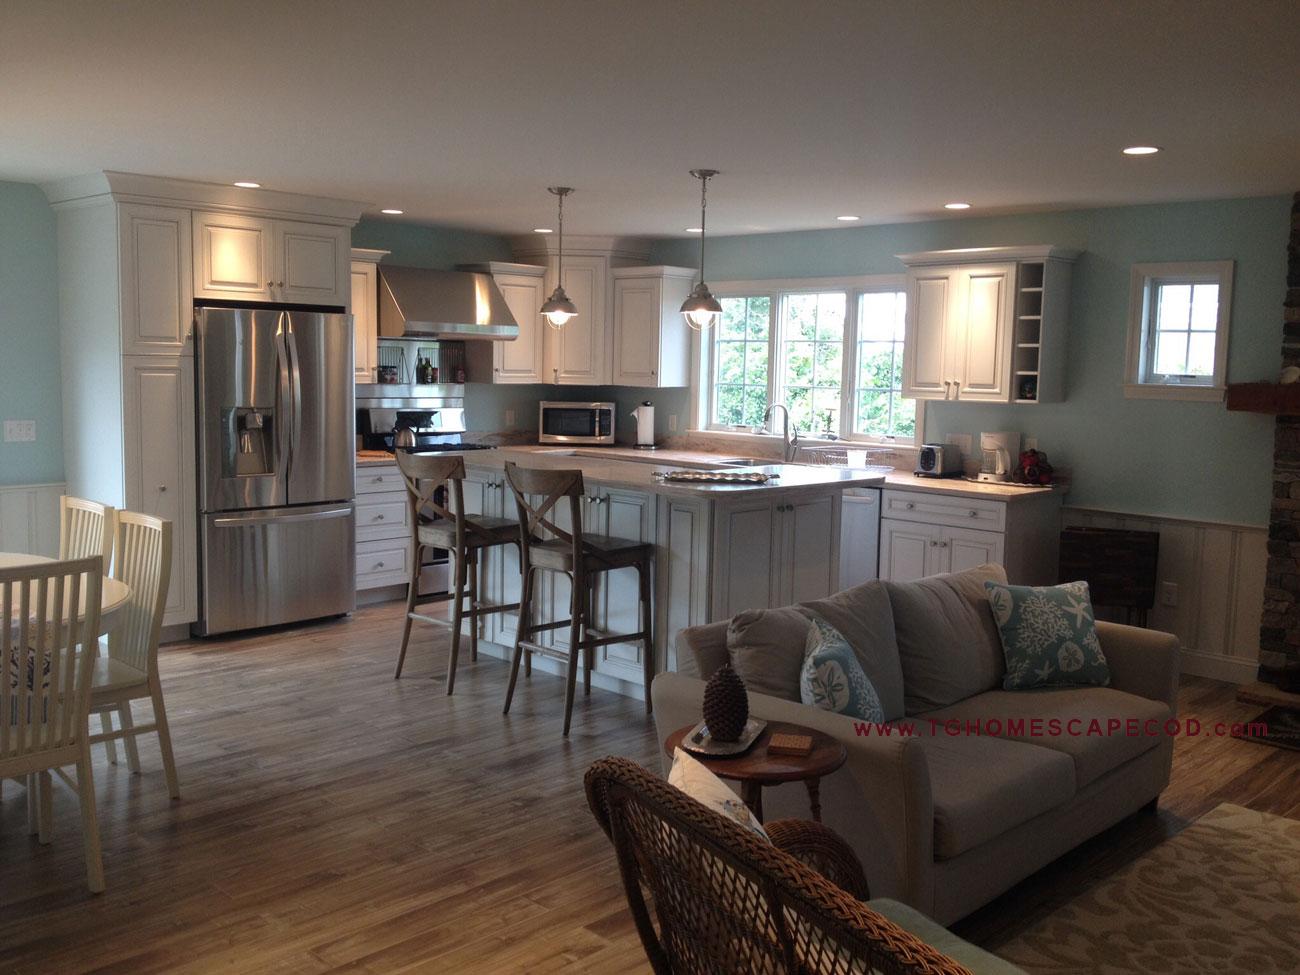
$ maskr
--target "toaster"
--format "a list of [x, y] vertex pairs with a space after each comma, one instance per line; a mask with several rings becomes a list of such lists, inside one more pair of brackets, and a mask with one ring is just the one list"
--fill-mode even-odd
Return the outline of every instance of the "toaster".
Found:
[[952, 444], [924, 444], [919, 448], [915, 476], [940, 478], [959, 477], [963, 475], [964, 471], [959, 448]]

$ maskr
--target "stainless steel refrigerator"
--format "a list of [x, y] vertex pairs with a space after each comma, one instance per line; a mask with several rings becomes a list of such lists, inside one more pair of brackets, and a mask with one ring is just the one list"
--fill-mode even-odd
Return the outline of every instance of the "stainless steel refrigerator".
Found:
[[350, 315], [247, 308], [206, 308], [200, 310], [196, 330], [201, 578], [201, 607], [196, 632], [206, 635], [346, 613], [355, 609], [355, 575], [353, 323]]

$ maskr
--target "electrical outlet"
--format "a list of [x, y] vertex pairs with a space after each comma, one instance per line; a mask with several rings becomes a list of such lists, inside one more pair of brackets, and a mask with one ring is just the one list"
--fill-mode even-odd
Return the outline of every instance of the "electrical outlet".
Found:
[[1178, 606], [1178, 584], [1171, 582], [1161, 582], [1159, 588], [1161, 605], [1167, 607], [1173, 608]]
[[678, 427], [678, 418], [676, 414], [670, 414], [668, 418], [668, 428], [669, 432], [676, 432]]
[[8, 443], [25, 442], [36, 442], [36, 420], [5, 420], [4, 425], [4, 441]]
[[516, 414], [515, 410], [511, 409], [507, 409], [505, 412], [505, 423], [509, 428], [515, 424]]
[[1034, 437], [1026, 437], [1023, 442], [1023, 450], [1038, 450], [1038, 440]]
[[969, 457], [972, 452], [972, 437], [968, 434], [948, 434], [945, 438], [945, 443], [957, 446], [964, 457]]

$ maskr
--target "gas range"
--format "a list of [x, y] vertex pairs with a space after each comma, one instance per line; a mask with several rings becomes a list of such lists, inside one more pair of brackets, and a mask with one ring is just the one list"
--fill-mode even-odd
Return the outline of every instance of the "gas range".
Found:
[[437, 442], [417, 445], [408, 447], [394, 448], [391, 444], [382, 448], [391, 454], [399, 451], [410, 454], [418, 454], [495, 449], [494, 445], [478, 443]]

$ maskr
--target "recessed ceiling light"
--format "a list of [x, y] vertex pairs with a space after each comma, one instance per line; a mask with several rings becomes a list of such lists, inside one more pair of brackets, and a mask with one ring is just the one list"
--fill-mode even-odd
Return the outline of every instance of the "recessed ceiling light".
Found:
[[689, 227], [685, 228], [685, 232], [690, 233], [703, 233], [703, 228], [697, 227]]
[[383, 208], [380, 212], [387, 215], [401, 215], [405, 212], [401, 209], [393, 208]]
[[847, 222], [851, 222], [860, 220], [860, 217], [856, 215], [841, 215], [836, 217], [837, 221]]
[[1123, 154], [1133, 156], [1151, 155], [1161, 151], [1160, 147], [1143, 145], [1131, 146], [1127, 147], [1122, 150]]
[[553, 228], [539, 227], [538, 228], [534, 228], [533, 232], [540, 234], [548, 234], [553, 233]]
[[966, 202], [950, 202], [944, 204], [944, 209], [955, 210], [963, 210], [971, 208], [971, 204]]
[[240, 180], [242, 181], [235, 181], [233, 185], [242, 188], [260, 188], [261, 184], [254, 181]]

